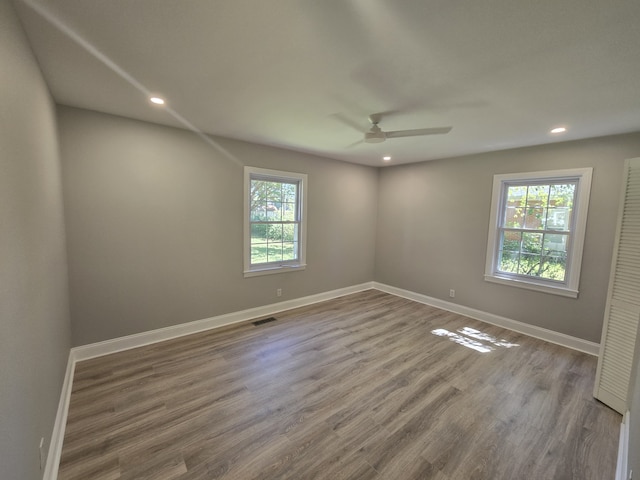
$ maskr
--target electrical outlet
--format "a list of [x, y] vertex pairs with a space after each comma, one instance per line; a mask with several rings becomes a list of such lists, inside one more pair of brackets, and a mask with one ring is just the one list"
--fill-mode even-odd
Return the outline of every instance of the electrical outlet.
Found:
[[452, 298], [456, 297], [455, 296], [455, 291], [454, 289], [450, 289], [449, 293], [449, 297]]
[[282, 295], [282, 289], [280, 288], [279, 287], [276, 291], [276, 293], [277, 297], [281, 297]]
[[43, 470], [45, 466], [46, 454], [44, 447], [44, 442], [45, 440], [43, 436], [40, 441], [39, 448], [39, 458], [40, 470]]

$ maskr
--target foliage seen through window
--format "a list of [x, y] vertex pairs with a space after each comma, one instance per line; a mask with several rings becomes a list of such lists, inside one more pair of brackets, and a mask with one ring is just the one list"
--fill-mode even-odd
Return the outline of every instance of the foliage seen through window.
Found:
[[289, 262], [299, 260], [299, 183], [295, 182], [277, 181], [258, 179], [250, 179], [250, 221], [251, 265]]
[[576, 182], [510, 185], [505, 189], [504, 214], [500, 231], [500, 245], [498, 267], [499, 272], [535, 277], [564, 282], [567, 268], [567, 252], [571, 239], [572, 219], [576, 190]]

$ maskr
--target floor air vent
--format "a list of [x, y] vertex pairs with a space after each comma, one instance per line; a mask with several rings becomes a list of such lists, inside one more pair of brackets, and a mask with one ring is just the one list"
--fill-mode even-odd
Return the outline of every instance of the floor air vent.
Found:
[[276, 321], [276, 318], [274, 317], [271, 317], [263, 319], [253, 322], [254, 327], [255, 326], [259, 326], [270, 322]]

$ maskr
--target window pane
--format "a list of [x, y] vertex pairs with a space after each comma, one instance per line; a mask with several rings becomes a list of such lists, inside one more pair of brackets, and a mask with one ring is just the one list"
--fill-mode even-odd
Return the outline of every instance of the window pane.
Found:
[[525, 218], [525, 228], [532, 229], [544, 229], [545, 227], [547, 202], [548, 204], [549, 185], [533, 185], [528, 187], [527, 196]]
[[299, 224], [291, 224], [286, 227], [290, 227], [288, 234], [285, 234], [285, 240], [288, 246], [291, 250], [291, 256], [288, 260], [299, 260]]
[[297, 255], [294, 246], [294, 242], [285, 242], [282, 244], [283, 260], [284, 261], [297, 260]]
[[571, 229], [572, 215], [573, 205], [574, 203], [576, 184], [556, 184], [551, 186], [549, 202], [549, 215], [547, 224], [547, 228], [551, 230], [563, 230], [567, 231]]
[[540, 230], [545, 228], [546, 209], [538, 204], [532, 202], [528, 202], [526, 209], [525, 218], [525, 228], [530, 229], [538, 229]]
[[252, 209], [250, 213], [250, 220], [253, 221], [265, 221], [266, 219], [266, 208], [262, 205], [254, 205], [256, 206], [252, 206]]
[[263, 219], [267, 221], [280, 221], [281, 215], [279, 208], [281, 204], [281, 183], [269, 181], [260, 181], [263, 185], [263, 189], [261, 192], [261, 208], [264, 212], [264, 216]]
[[570, 230], [571, 220], [571, 210], [567, 207], [550, 207], [548, 213], [547, 230], [563, 230], [567, 231]]
[[524, 216], [524, 209], [526, 202], [526, 198], [527, 186], [509, 186], [507, 190], [507, 195], [504, 222], [504, 226], [514, 228], [522, 228]]
[[295, 225], [293, 224], [285, 224], [287, 225], [283, 225], [283, 229], [282, 240], [286, 242], [293, 242], [295, 238]]
[[522, 228], [524, 215], [523, 214], [524, 208], [517, 205], [508, 204], [505, 213], [504, 226], [512, 228]]
[[266, 219], [266, 193], [265, 182], [257, 180], [251, 180], [250, 187], [250, 215], [251, 221], [262, 221]]
[[546, 254], [555, 255], [565, 255], [566, 257], [567, 249], [568, 235], [564, 234], [546, 234], [544, 241], [544, 250]]
[[282, 204], [282, 221], [297, 221], [296, 207], [295, 203], [286, 202]]
[[258, 243], [265, 243], [267, 240], [267, 224], [251, 224], [251, 244]]
[[281, 212], [276, 204], [272, 203], [268, 203], [266, 207], [266, 217], [267, 221], [274, 222], [278, 222], [282, 220]]
[[268, 250], [267, 254], [268, 262], [273, 262], [282, 261], [282, 243], [270, 243], [267, 250]]
[[519, 252], [509, 251], [499, 251], [499, 261], [498, 270], [502, 272], [509, 273], [518, 273], [519, 256]]
[[260, 244], [258, 245], [251, 245], [251, 263], [256, 264], [267, 263], [267, 244]]
[[542, 250], [542, 244], [543, 234], [539, 233], [528, 233], [524, 232], [522, 238], [522, 253], [533, 253], [540, 254]]
[[544, 254], [542, 260], [540, 275], [542, 278], [546, 278], [561, 281], [565, 280], [567, 256], [568, 235], [562, 234], [546, 234], [544, 241]]
[[527, 193], [527, 203], [533, 202], [537, 204], [546, 205], [549, 195], [550, 185], [529, 185]]
[[540, 277], [554, 280], [563, 281], [565, 280], [566, 268], [566, 256], [545, 256], [543, 259], [540, 271]]
[[278, 182], [265, 181], [266, 195], [266, 199], [267, 203], [278, 203], [282, 202], [282, 183]]
[[282, 202], [294, 203], [296, 202], [297, 184], [292, 184], [286, 183], [288, 184], [283, 184], [282, 190], [283, 194]]
[[519, 252], [521, 244], [522, 236], [522, 232], [512, 231], [504, 231], [503, 234], [502, 249], [506, 251], [514, 251]]
[[293, 239], [294, 243], [295, 241], [296, 251], [298, 251], [298, 243], [300, 239], [300, 224], [296, 223], [297, 224], [294, 224]]
[[541, 259], [540, 254], [527, 254], [523, 253], [520, 257], [520, 265], [519, 263], [518, 273], [522, 275], [535, 276], [539, 276], [540, 263]]
[[281, 242], [283, 237], [283, 224], [267, 224], [267, 237], [271, 243], [274, 242]]
[[564, 184], [557, 184], [551, 185], [550, 195], [549, 202], [550, 206], [565, 207], [571, 209], [573, 206], [575, 195], [576, 183], [566, 183]]

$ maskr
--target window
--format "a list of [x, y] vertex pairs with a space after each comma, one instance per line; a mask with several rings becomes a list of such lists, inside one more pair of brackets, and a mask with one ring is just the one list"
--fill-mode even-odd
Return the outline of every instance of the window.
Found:
[[494, 180], [485, 275], [485, 280], [571, 297], [577, 297], [591, 180], [592, 168], [513, 174], [495, 175]]
[[244, 276], [252, 276], [301, 269], [305, 268], [305, 249], [306, 239], [305, 230], [306, 186], [307, 176], [303, 174], [275, 171], [245, 166], [245, 217], [244, 250]]

